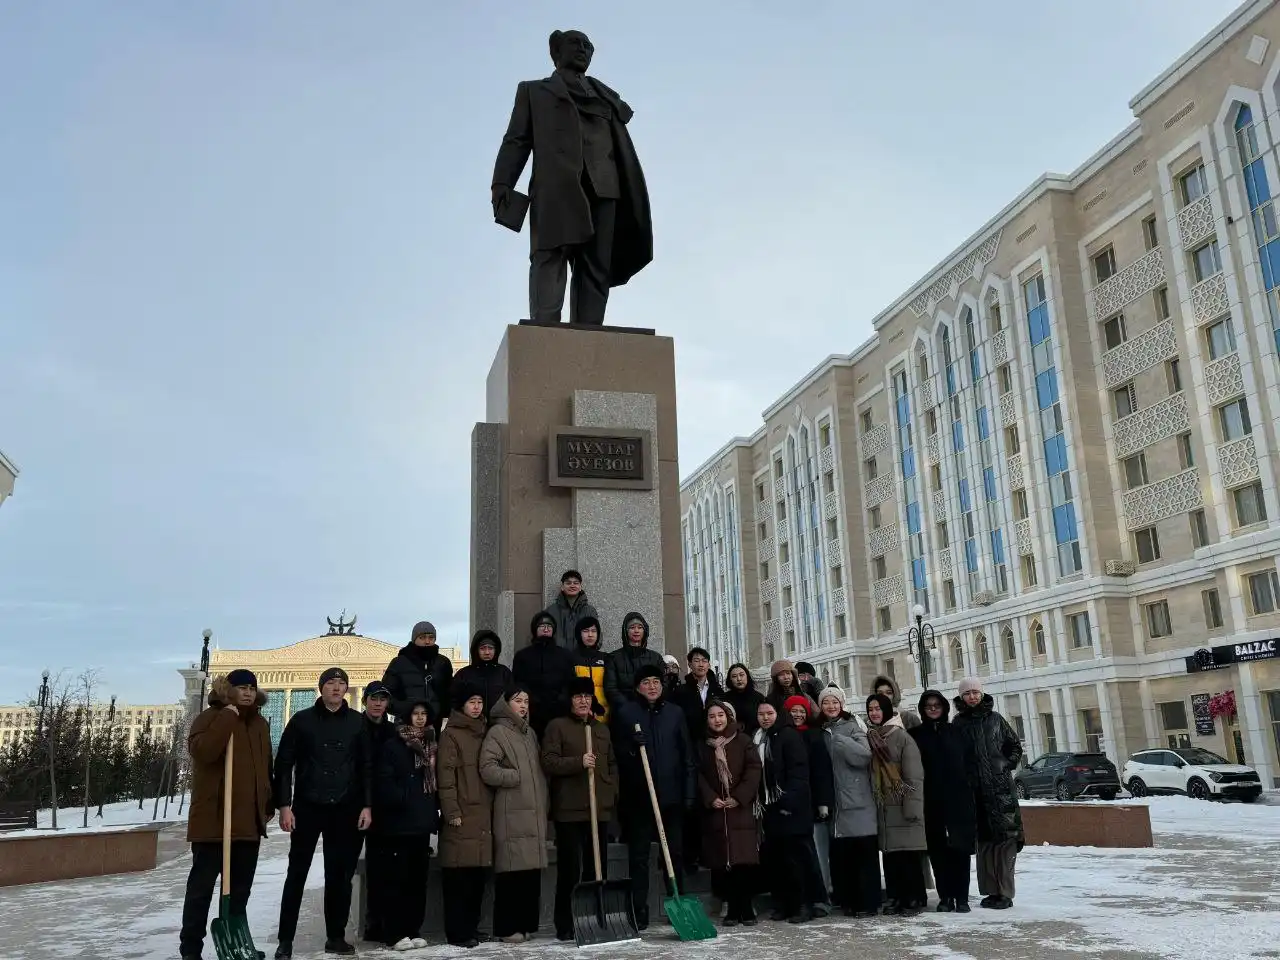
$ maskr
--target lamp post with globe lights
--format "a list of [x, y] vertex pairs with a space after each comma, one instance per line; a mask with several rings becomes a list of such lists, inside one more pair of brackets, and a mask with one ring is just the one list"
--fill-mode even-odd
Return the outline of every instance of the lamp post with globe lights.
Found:
[[911, 658], [920, 664], [921, 689], [927, 689], [931, 660], [931, 652], [936, 650], [936, 641], [933, 627], [924, 620], [925, 609], [921, 604], [916, 604], [911, 611], [916, 624], [908, 629], [908, 648]]

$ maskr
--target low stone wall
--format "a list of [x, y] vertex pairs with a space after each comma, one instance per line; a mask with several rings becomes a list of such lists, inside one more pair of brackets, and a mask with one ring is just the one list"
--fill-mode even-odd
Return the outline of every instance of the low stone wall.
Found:
[[1021, 809], [1026, 845], [1083, 846], [1110, 848], [1138, 848], [1154, 846], [1148, 806], [1096, 801], [1092, 802], [1067, 802], [1023, 803]]
[[102, 829], [87, 831], [45, 831], [6, 836], [0, 833], [0, 887], [150, 870], [156, 867], [158, 827], [149, 824], [115, 829]]

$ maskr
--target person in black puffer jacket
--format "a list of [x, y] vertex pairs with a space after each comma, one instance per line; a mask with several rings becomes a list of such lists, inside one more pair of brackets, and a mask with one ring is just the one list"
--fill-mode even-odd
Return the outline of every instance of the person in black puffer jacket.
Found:
[[382, 680], [391, 694], [391, 711], [399, 722], [405, 720], [409, 709], [416, 702], [426, 702], [438, 727], [446, 706], [450, 703], [449, 689], [453, 676], [453, 669], [449, 658], [441, 653], [436, 642], [436, 629], [429, 621], [421, 621], [414, 626], [409, 644], [402, 648], [386, 669]]
[[922, 723], [908, 731], [918, 745], [924, 772], [924, 807], [927, 850], [939, 896], [937, 912], [970, 912], [968, 900], [971, 856], [974, 852], [976, 839], [976, 809], [965, 758], [965, 742], [959, 726], [948, 722], [950, 708], [945, 697], [939, 691], [930, 689], [924, 692], [918, 703]]
[[371, 741], [363, 716], [347, 705], [348, 677], [340, 667], [326, 669], [319, 679], [320, 697], [314, 706], [295, 712], [284, 728], [276, 755], [274, 793], [279, 809], [281, 830], [291, 834], [289, 863], [281, 900], [276, 960], [290, 958], [307, 876], [318, 840], [324, 838], [326, 952], [353, 953], [343, 937], [350, 909], [351, 884], [365, 834], [372, 820], [372, 770]]
[[417, 703], [410, 708], [409, 722], [395, 727], [397, 735], [385, 740], [378, 755], [375, 771], [375, 826], [385, 843], [386, 859], [380, 865], [384, 877], [383, 938], [387, 945], [401, 951], [426, 945], [418, 935], [425, 917], [431, 834], [438, 828], [438, 808], [436, 772], [437, 740], [426, 703]]
[[803, 738], [808, 751], [810, 796], [815, 825], [808, 842], [812, 849], [807, 865], [810, 869], [806, 876], [806, 888], [807, 900], [815, 917], [824, 917], [830, 914], [829, 832], [828, 821], [835, 806], [834, 771], [826, 737], [819, 720], [819, 715], [807, 696], [795, 695], [787, 699], [784, 705], [793, 725]]
[[[365, 918], [363, 939], [367, 942], [384, 941], [382, 914], [390, 895], [385, 888], [385, 880], [389, 873], [381, 867], [391, 861], [391, 852], [384, 848], [388, 840], [379, 828], [381, 816], [375, 807], [374, 824], [366, 837], [366, 872], [367, 896], [365, 900]], [[363, 714], [370, 741], [370, 748], [376, 772], [377, 760], [386, 741], [397, 736], [395, 724], [389, 716], [390, 694], [383, 682], [374, 680], [365, 686], [361, 697], [365, 708]]]
[[682, 710], [664, 700], [661, 665], [642, 666], [634, 677], [636, 698], [621, 705], [617, 718], [618, 735], [612, 739], [618, 754], [621, 779], [620, 820], [626, 836], [635, 915], [640, 930], [647, 927], [649, 919], [648, 881], [651, 846], [659, 839], [639, 748], [645, 747], [677, 884], [683, 879], [683, 827], [686, 812], [693, 809], [696, 797], [696, 757]]
[[755, 737], [761, 753], [763, 769], [760, 791], [760, 802], [763, 809], [764, 847], [762, 853], [762, 865], [770, 884], [774, 906], [771, 920], [806, 923], [814, 916], [806, 894], [810, 884], [805, 881], [818, 866], [810, 863], [814, 818], [810, 781], [809, 752], [802, 736], [793, 726], [789, 714], [781, 714], [767, 701], [758, 707], [759, 729]]
[[624, 618], [622, 628], [622, 647], [610, 654], [605, 676], [605, 692], [611, 716], [616, 716], [621, 705], [636, 699], [636, 678], [640, 670], [650, 667], [658, 668], [660, 679], [666, 671], [662, 654], [648, 648], [649, 624], [639, 612], [629, 612]]
[[530, 644], [515, 653], [512, 672], [515, 682], [527, 686], [530, 692], [529, 723], [540, 742], [550, 721], [568, 712], [568, 691], [575, 674], [575, 655], [556, 641], [556, 618], [546, 611], [541, 611], [532, 618], [530, 626], [531, 637]]
[[470, 663], [461, 669], [453, 679], [453, 684], [466, 684], [484, 697], [486, 718], [495, 704], [509, 693], [515, 683], [511, 669], [499, 661], [502, 650], [502, 641], [495, 632], [488, 630], [478, 630], [472, 638], [470, 646]]
[[994, 708], [994, 699], [982, 691], [980, 679], [966, 678], [959, 685], [960, 695], [954, 701], [958, 714], [953, 724], [965, 744], [965, 764], [968, 770], [976, 808], [977, 866], [979, 892], [984, 895], [980, 905], [987, 908], [1006, 909], [1012, 906], [1015, 893], [1014, 876], [1016, 857], [1025, 842], [1020, 812], [1011, 776], [1022, 756], [1021, 744], [1013, 728]]
[[753, 736], [758, 727], [757, 711], [759, 704], [766, 699], [755, 687], [754, 681], [747, 666], [742, 663], [735, 663], [729, 669], [726, 675], [726, 687], [722, 698], [732, 705], [736, 714], [737, 722], [746, 734]]

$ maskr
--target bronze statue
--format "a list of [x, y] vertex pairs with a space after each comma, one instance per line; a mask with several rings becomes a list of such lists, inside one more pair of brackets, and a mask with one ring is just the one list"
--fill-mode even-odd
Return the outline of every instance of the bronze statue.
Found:
[[530, 187], [530, 314], [533, 321], [560, 323], [568, 270], [571, 265], [570, 323], [602, 325], [610, 288], [624, 284], [652, 260], [652, 228], [647, 187], [627, 126], [634, 112], [613, 90], [586, 74], [595, 48], [583, 32], [571, 30], [553, 32], [548, 43], [555, 70], [548, 78], [519, 82], [509, 125], [497, 156], [492, 182], [492, 203], [496, 221], [519, 231], [525, 199], [514, 190], [532, 151], [534, 164]]

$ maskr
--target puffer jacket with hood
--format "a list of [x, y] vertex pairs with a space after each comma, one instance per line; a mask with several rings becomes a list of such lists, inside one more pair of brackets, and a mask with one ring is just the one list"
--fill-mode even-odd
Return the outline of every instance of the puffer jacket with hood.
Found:
[[539, 638], [537, 634], [538, 624], [545, 622], [555, 625], [555, 619], [548, 611], [541, 611], [532, 618], [530, 624], [530, 644], [515, 653], [512, 671], [515, 682], [527, 686], [530, 692], [530, 724], [540, 740], [551, 720], [567, 713], [568, 689], [575, 674], [575, 660], [570, 651], [557, 643], [555, 637]]
[[[484, 697], [485, 715], [509, 692], [514, 682], [512, 670], [498, 661], [502, 652], [502, 640], [495, 632], [488, 630], [478, 630], [473, 637], [470, 646], [470, 663], [461, 669], [454, 678], [454, 684], [465, 684]], [[486, 641], [495, 646], [495, 655], [492, 661], [480, 661], [478, 653], [479, 646]]]
[[266, 835], [266, 826], [273, 815], [273, 764], [268, 723], [259, 713], [268, 696], [259, 689], [253, 706], [237, 708], [237, 713], [224, 709], [231, 701], [231, 688], [225, 677], [217, 677], [208, 696], [208, 707], [193, 720], [188, 737], [188, 747], [191, 758], [191, 805], [188, 822], [187, 840], [191, 842], [220, 842], [222, 837], [225, 755], [227, 745], [234, 740], [232, 798], [232, 840], [257, 841]]
[[[726, 674], [726, 687], [722, 698], [735, 709], [737, 721], [747, 734], [752, 735], [759, 729], [758, 716], [758, 707], [766, 698], [755, 688], [755, 682], [745, 664], [735, 662]], [[741, 668], [746, 672], [747, 686], [740, 690], [733, 687], [729, 679], [736, 668]]]
[[507, 700], [503, 698], [490, 714], [491, 725], [480, 751], [479, 768], [481, 777], [494, 791], [493, 824], [495, 873], [546, 869], [548, 863], [547, 845], [549, 804], [546, 778], [542, 767], [538, 740], [529, 723], [512, 710]]
[[399, 651], [387, 667], [382, 680], [391, 694], [390, 712], [399, 720], [407, 720], [412, 703], [426, 702], [437, 727], [450, 702], [449, 690], [453, 677], [453, 667], [448, 657], [441, 653], [438, 645], [419, 647], [413, 643], [413, 637], [425, 633], [435, 634], [435, 628], [430, 622], [422, 621], [414, 625], [409, 643]]
[[[574, 653], [575, 657], [575, 674], [592, 680], [595, 690], [595, 699], [605, 712], [599, 718], [604, 722], [608, 722], [608, 706], [605, 694], [605, 673], [609, 656], [600, 649], [603, 639], [598, 620], [593, 616], [584, 616], [577, 622]], [[582, 640], [583, 631], [589, 627], [596, 627], [597, 639], [595, 646], [586, 646]]]
[[[649, 625], [639, 612], [630, 612], [623, 618], [622, 637], [622, 647], [609, 655], [605, 677], [605, 694], [611, 714], [615, 716], [621, 705], [636, 699], [634, 678], [642, 667], [649, 665], [665, 673], [665, 666], [662, 655], [648, 647]], [[637, 646], [630, 645], [627, 636], [627, 626], [633, 622], [638, 622], [643, 625], [644, 631], [641, 643]]]
[[[957, 726], [949, 722], [950, 707], [945, 697], [938, 691], [930, 689], [924, 692], [917, 704], [922, 722], [908, 731], [918, 745], [924, 772], [924, 806], [927, 843], [930, 849], [950, 849], [969, 854], [975, 852], [976, 830], [976, 815], [974, 797], [965, 760], [965, 744], [963, 735]], [[934, 698], [942, 704], [943, 712], [938, 720], [929, 719], [925, 711], [925, 703]]]
[[598, 618], [598, 611], [588, 600], [584, 590], [572, 601], [562, 592], [558, 592], [556, 597], [547, 608], [547, 612], [551, 615], [556, 628], [554, 637], [555, 643], [571, 653], [576, 645], [578, 623], [586, 617]]
[[440, 819], [439, 857], [442, 868], [490, 867], [493, 861], [493, 834], [492, 829], [493, 791], [482, 779], [479, 768], [480, 754], [486, 732], [485, 717], [472, 718], [456, 708], [441, 736], [437, 761]]
[[886, 675], [876, 676], [872, 686], [873, 693], [882, 685], [888, 685], [892, 691], [890, 698], [895, 709], [895, 713], [904, 729], [910, 729], [920, 724], [921, 719], [919, 714], [909, 709], [902, 708], [900, 704], [901, 696], [900, 688], [894, 680]]
[[973, 787], [977, 821], [977, 839], [984, 842], [1023, 841], [1023, 827], [1011, 775], [1020, 761], [1023, 751], [1016, 733], [1004, 717], [994, 710], [994, 699], [985, 693], [977, 706], [970, 707], [958, 696], [954, 701], [958, 714], [952, 725], [965, 743], [965, 761]]

